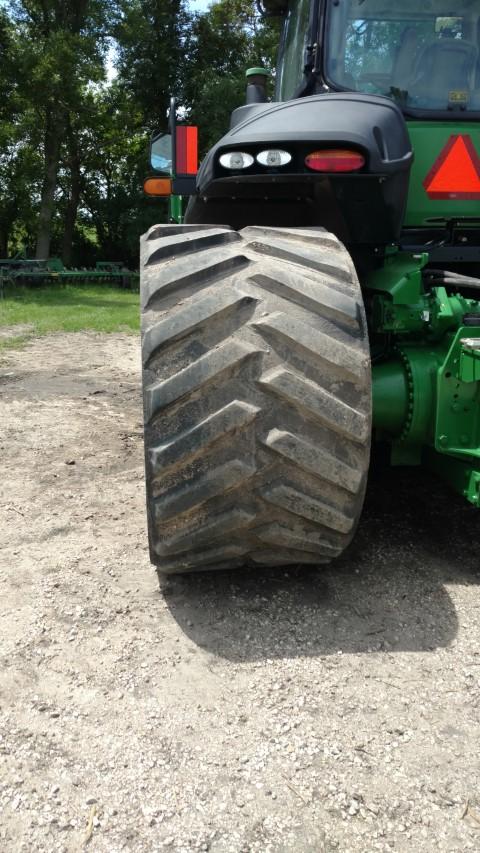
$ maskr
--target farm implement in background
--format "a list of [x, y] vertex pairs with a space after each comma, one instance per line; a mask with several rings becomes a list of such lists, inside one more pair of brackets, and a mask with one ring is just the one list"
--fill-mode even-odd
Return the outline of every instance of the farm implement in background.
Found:
[[10, 259], [0, 259], [0, 293], [6, 284], [31, 286], [47, 284], [112, 284], [125, 289], [138, 289], [139, 274], [127, 269], [121, 262], [105, 261], [98, 261], [93, 269], [74, 269], [66, 268], [60, 258], [55, 257], [45, 260], [29, 259], [18, 255]]

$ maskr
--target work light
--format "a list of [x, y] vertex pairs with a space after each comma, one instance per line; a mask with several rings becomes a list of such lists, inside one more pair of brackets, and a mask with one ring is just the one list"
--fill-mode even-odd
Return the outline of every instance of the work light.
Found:
[[241, 170], [247, 168], [253, 164], [254, 160], [253, 156], [247, 153], [238, 151], [230, 151], [222, 154], [219, 159], [220, 164], [223, 168], [231, 170]]
[[290, 153], [281, 149], [268, 149], [260, 152], [256, 158], [261, 165], [274, 168], [286, 165], [290, 162], [292, 158]]

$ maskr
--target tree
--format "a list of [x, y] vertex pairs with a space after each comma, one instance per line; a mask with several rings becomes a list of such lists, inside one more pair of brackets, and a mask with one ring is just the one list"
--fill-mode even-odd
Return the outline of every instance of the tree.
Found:
[[115, 31], [118, 47], [117, 69], [119, 85], [140, 119], [142, 126], [151, 130], [165, 124], [170, 95], [183, 96], [183, 78], [185, 63], [185, 45], [191, 18], [186, 10], [184, 0], [121, 0], [120, 6], [122, 14]]
[[[167, 219], [166, 202], [144, 197], [141, 184], [149, 168], [147, 161], [148, 138], [152, 130], [165, 127], [170, 95], [176, 95], [188, 120], [199, 125], [203, 153], [226, 131], [231, 110], [244, 102], [246, 67], [263, 64], [272, 69], [277, 36], [276, 25], [258, 18], [252, 0], [220, 0], [205, 13], [195, 15], [188, 11], [187, 0], [13, 0], [0, 12], [0, 257], [25, 245], [30, 251], [36, 243], [36, 257], [47, 257], [50, 251], [61, 254], [65, 264], [86, 265], [97, 259], [122, 260], [135, 267], [138, 262], [138, 236], [154, 222]], [[105, 79], [106, 51], [113, 43], [118, 75], [110, 84]]]
[[[149, 134], [141, 125], [141, 113], [132, 109], [120, 85], [115, 81], [110, 87], [99, 90], [94, 94], [96, 104], [93, 123], [82, 139], [83, 151], [83, 185], [80, 215], [84, 222], [93, 226], [104, 260], [122, 260], [135, 267], [138, 263], [138, 243], [140, 234], [159, 218], [159, 203], [154, 204], [143, 195], [143, 179], [148, 169], [147, 156]], [[160, 207], [161, 219], [167, 211], [163, 203]]]
[[43, 134], [43, 178], [38, 218], [36, 258], [48, 257], [50, 245], [52, 220], [57, 184], [61, 145], [68, 126], [69, 116], [77, 111], [86, 87], [103, 79], [107, 24], [112, 8], [110, 0], [16, 0], [12, 5], [14, 21], [23, 44], [19, 70], [23, 80], [28, 82], [28, 89], [31, 106], [36, 111]]
[[263, 66], [273, 74], [279, 30], [278, 18], [260, 18], [254, 0], [217, 0], [206, 13], [196, 16], [190, 29], [185, 72], [185, 105], [188, 110], [188, 119], [199, 126], [201, 148], [204, 153], [227, 131], [231, 111], [245, 102], [246, 79], [245, 74], [248, 67]]

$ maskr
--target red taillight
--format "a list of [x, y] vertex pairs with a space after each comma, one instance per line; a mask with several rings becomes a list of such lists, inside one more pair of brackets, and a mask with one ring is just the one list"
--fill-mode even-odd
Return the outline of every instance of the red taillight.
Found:
[[365, 159], [363, 155], [355, 151], [340, 149], [329, 149], [312, 152], [305, 159], [305, 165], [310, 169], [321, 172], [350, 172], [360, 170], [365, 164]]

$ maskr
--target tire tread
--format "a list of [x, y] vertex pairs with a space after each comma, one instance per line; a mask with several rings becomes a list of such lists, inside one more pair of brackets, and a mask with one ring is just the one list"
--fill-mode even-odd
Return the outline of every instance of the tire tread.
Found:
[[351, 540], [361, 512], [369, 461], [371, 406], [369, 349], [361, 290], [350, 257], [335, 236], [320, 229], [289, 229], [252, 226], [240, 232], [218, 226], [153, 226], [142, 241], [142, 339], [147, 507], [151, 560], [166, 574], [248, 565], [265, 566], [328, 562], [343, 552]]

